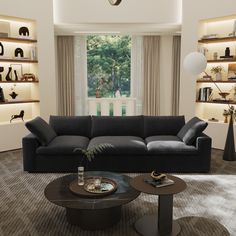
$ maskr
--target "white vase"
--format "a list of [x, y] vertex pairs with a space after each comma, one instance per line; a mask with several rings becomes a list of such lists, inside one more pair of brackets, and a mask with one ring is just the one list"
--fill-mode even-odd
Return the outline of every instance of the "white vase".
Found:
[[221, 81], [222, 79], [222, 74], [219, 72], [215, 74], [216, 81]]

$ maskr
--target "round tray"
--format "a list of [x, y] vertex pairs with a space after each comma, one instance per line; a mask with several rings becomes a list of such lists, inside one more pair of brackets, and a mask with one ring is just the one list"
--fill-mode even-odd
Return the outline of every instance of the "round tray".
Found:
[[[88, 177], [86, 178], [85, 179], [85, 183], [83, 186], [79, 186], [78, 184], [78, 180], [76, 179], [72, 181], [69, 185], [69, 187], [70, 191], [77, 195], [81, 197], [94, 198], [98, 198], [106, 196], [111, 194], [117, 190], [117, 184], [115, 181], [108, 178], [102, 177], [101, 184], [102, 185], [108, 184], [110, 188], [111, 186], [113, 187], [108, 189], [110, 190], [98, 191], [99, 190], [93, 191], [88, 189], [88, 187], [91, 183], [91, 181], [96, 177]], [[107, 186], [103, 186], [103, 190], [105, 187]]]

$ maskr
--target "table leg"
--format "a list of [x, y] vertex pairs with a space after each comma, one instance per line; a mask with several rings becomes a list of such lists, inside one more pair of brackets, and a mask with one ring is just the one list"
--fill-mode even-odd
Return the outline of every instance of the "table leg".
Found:
[[66, 214], [67, 220], [70, 224], [77, 225], [83, 229], [88, 230], [99, 230], [108, 228], [119, 222], [119, 221], [121, 217], [121, 206], [117, 206], [119, 207], [115, 207], [103, 209], [93, 209], [89, 210], [81, 209], [76, 209], [66, 208]]
[[178, 235], [181, 229], [180, 228], [179, 224], [175, 221], [173, 221], [173, 195], [160, 195], [158, 199], [159, 204], [158, 209], [158, 216], [154, 215], [145, 216], [140, 219], [135, 223], [135, 227], [138, 233], [139, 233], [144, 236], [174, 236]]

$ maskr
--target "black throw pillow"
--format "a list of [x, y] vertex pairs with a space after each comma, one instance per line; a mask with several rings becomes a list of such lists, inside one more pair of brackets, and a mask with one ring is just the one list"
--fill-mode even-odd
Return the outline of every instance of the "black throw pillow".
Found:
[[178, 133], [177, 136], [181, 139], [182, 139], [184, 143], [188, 145], [192, 145], [198, 136], [204, 131], [208, 124], [208, 123], [202, 120], [197, 117], [194, 117], [185, 124]]
[[49, 125], [46, 121], [39, 117], [36, 117], [36, 118], [26, 123], [25, 126], [27, 127], [29, 131], [35, 135], [42, 145], [47, 146], [57, 135], [53, 128]]

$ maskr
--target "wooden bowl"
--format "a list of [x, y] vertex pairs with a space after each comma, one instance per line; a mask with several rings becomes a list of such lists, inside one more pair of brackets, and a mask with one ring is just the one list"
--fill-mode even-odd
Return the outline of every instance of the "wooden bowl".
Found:
[[226, 99], [227, 96], [231, 94], [227, 92], [220, 92], [219, 94], [222, 98]]

